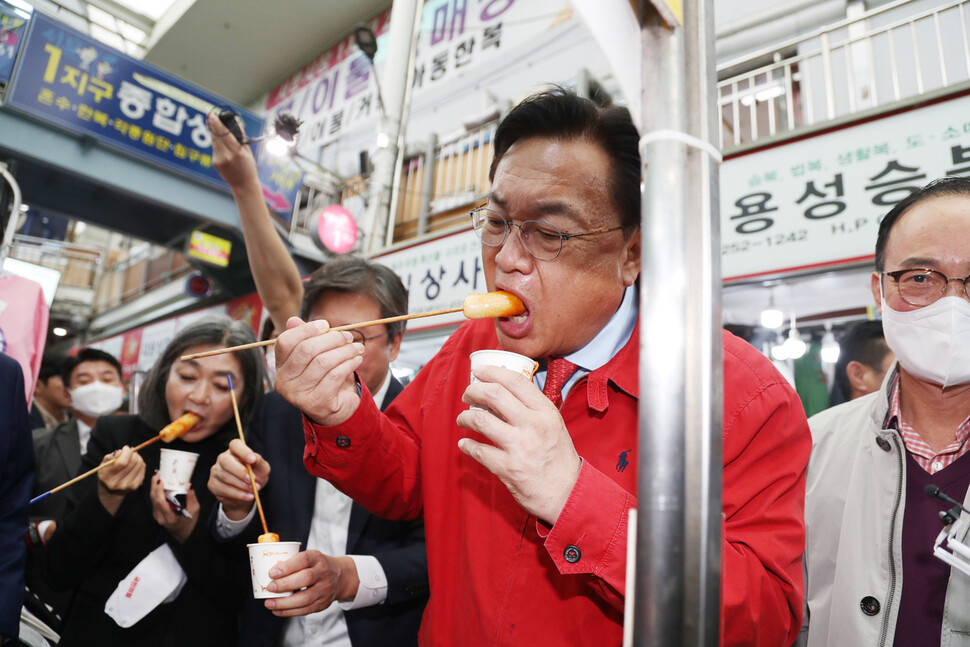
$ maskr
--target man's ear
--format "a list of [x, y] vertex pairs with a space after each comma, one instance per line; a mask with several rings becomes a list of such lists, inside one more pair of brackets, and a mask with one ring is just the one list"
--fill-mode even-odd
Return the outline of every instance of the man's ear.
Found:
[[394, 361], [398, 356], [403, 337], [403, 333], [397, 333], [392, 336], [389, 336], [389, 347], [388, 349], [389, 361]]
[[874, 302], [879, 313], [882, 314], [882, 302], [880, 292], [880, 285], [882, 278], [881, 272], [873, 272], [870, 281], [870, 286]]
[[871, 370], [859, 361], [852, 360], [846, 366], [846, 376], [852, 392], [866, 393], [868, 389], [867, 371]]
[[624, 250], [625, 254], [621, 262], [621, 275], [625, 288], [634, 284], [640, 273], [641, 269], [641, 233], [639, 227], [625, 243]]

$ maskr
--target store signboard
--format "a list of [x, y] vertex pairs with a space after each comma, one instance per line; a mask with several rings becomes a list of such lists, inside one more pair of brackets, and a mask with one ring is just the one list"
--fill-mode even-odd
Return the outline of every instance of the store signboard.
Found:
[[229, 240], [195, 229], [190, 235], [187, 252], [187, 256], [211, 264], [222, 267], [228, 267], [232, 244]]
[[38, 119], [96, 139], [223, 189], [228, 189], [212, 166], [211, 137], [206, 125], [206, 112], [212, 106], [228, 107], [241, 116], [247, 133], [256, 134], [262, 132], [263, 122], [257, 116], [148, 64], [129, 57], [85, 35], [36, 12], [32, 19], [7, 92], [6, 105]]
[[208, 307], [127, 331], [123, 333], [99, 340], [88, 346], [110, 352], [121, 361], [123, 368], [123, 376], [126, 380], [136, 371], [147, 372], [152, 368], [165, 348], [180, 330], [205, 317], [218, 314], [225, 314], [236, 320], [243, 321], [257, 333], [263, 310], [261, 301], [255, 292], [222, 304]]
[[0, 84], [5, 84], [9, 82], [19, 48], [24, 36], [29, 19], [25, 16], [25, 12], [16, 8], [9, 4], [0, 0]]
[[727, 160], [720, 169], [720, 194], [722, 277], [731, 280], [864, 260], [873, 257], [879, 221], [896, 203], [933, 179], [949, 175], [970, 175], [970, 96], [963, 96]]
[[290, 224], [295, 203], [302, 185], [303, 173], [292, 159], [287, 156], [278, 156], [270, 154], [264, 146], [259, 157], [257, 169], [265, 201], [271, 210], [286, 224]]
[[[471, 229], [373, 258], [376, 262], [386, 265], [400, 276], [409, 294], [409, 313], [431, 312], [435, 310], [462, 307], [464, 299], [469, 293], [482, 293], [487, 292], [481, 258], [481, 244]], [[424, 319], [416, 319], [408, 322], [408, 332], [459, 323], [465, 320], [461, 312]]]
[[[439, 87], [470, 69], [487, 63], [501, 53], [534, 40], [536, 36], [574, 18], [568, 0], [427, 0], [423, 5], [413, 84], [414, 96]], [[370, 62], [356, 46], [352, 34], [305, 66], [269, 93], [264, 107], [269, 121], [281, 112], [292, 112], [303, 121], [299, 142], [300, 150], [306, 153], [334, 140], [351, 127], [376, 118], [379, 111], [375, 80], [387, 78], [381, 70], [386, 55], [390, 14], [390, 8], [369, 23], [378, 37], [378, 49], [374, 64], [378, 71], [375, 79]]]

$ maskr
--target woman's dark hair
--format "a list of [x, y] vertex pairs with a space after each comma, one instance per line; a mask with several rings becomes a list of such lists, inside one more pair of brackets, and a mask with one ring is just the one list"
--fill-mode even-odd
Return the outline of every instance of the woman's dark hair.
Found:
[[878, 233], [875, 251], [875, 266], [878, 271], [883, 271], [885, 267], [885, 248], [887, 244], [890, 231], [898, 219], [911, 208], [921, 202], [938, 197], [953, 197], [960, 196], [970, 198], [970, 178], [962, 177], [945, 177], [933, 181], [911, 194], [892, 208], [881, 221]]
[[622, 107], [600, 107], [595, 103], [561, 87], [557, 87], [548, 91], [532, 95], [514, 107], [497, 127], [494, 143], [494, 156], [489, 172], [489, 180], [493, 181], [496, 170], [505, 153], [518, 141], [534, 138], [546, 138], [564, 141], [581, 140], [597, 145], [610, 159], [611, 167], [609, 193], [619, 214], [624, 236], [627, 237], [640, 226], [640, 196], [641, 170], [638, 133], [628, 110]]
[[[166, 385], [172, 364], [190, 347], [204, 345], [234, 346], [255, 342], [255, 336], [251, 328], [243, 322], [234, 320], [224, 315], [215, 315], [198, 321], [179, 331], [168, 345], [147, 375], [138, 397], [140, 415], [152, 428], [160, 429], [171, 422], [165, 395]], [[243, 390], [238, 404], [241, 418], [244, 422], [248, 420], [263, 389], [264, 371], [262, 355], [257, 348], [235, 352], [235, 356], [240, 366]]]

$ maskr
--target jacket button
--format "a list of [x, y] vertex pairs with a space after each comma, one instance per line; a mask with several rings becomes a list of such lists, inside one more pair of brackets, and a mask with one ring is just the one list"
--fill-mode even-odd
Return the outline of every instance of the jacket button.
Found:
[[341, 435], [336, 438], [336, 443], [338, 447], [345, 448], [349, 447], [351, 445], [351, 441], [349, 437]]
[[570, 563], [577, 563], [581, 558], [581, 552], [579, 548], [575, 545], [571, 545], [566, 547], [563, 554], [566, 561]]
[[864, 613], [869, 616], [873, 616], [879, 613], [880, 609], [880, 603], [874, 596], [866, 596], [860, 601], [860, 606], [863, 612]]
[[877, 437], [876, 442], [880, 449], [887, 452], [891, 451], [891, 445], [889, 441], [883, 437], [879, 436], [881, 437]]

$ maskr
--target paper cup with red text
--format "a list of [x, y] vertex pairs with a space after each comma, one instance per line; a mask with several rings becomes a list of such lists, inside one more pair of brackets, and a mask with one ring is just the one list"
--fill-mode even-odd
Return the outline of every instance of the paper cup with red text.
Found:
[[[529, 357], [508, 351], [498, 350], [480, 350], [470, 354], [471, 368], [470, 384], [478, 381], [474, 375], [474, 369], [479, 366], [491, 365], [497, 366], [521, 373], [531, 381], [538, 367], [538, 363]], [[475, 410], [481, 407], [470, 407]]]
[[250, 558], [253, 595], [255, 599], [277, 598], [286, 597], [292, 595], [292, 591], [277, 593], [270, 592], [266, 589], [272, 581], [269, 572], [275, 565], [286, 561], [299, 553], [301, 542], [267, 542], [247, 544]]
[[162, 448], [160, 454], [159, 476], [165, 491], [177, 494], [184, 494], [188, 492], [193, 472], [198, 459], [198, 453]]

